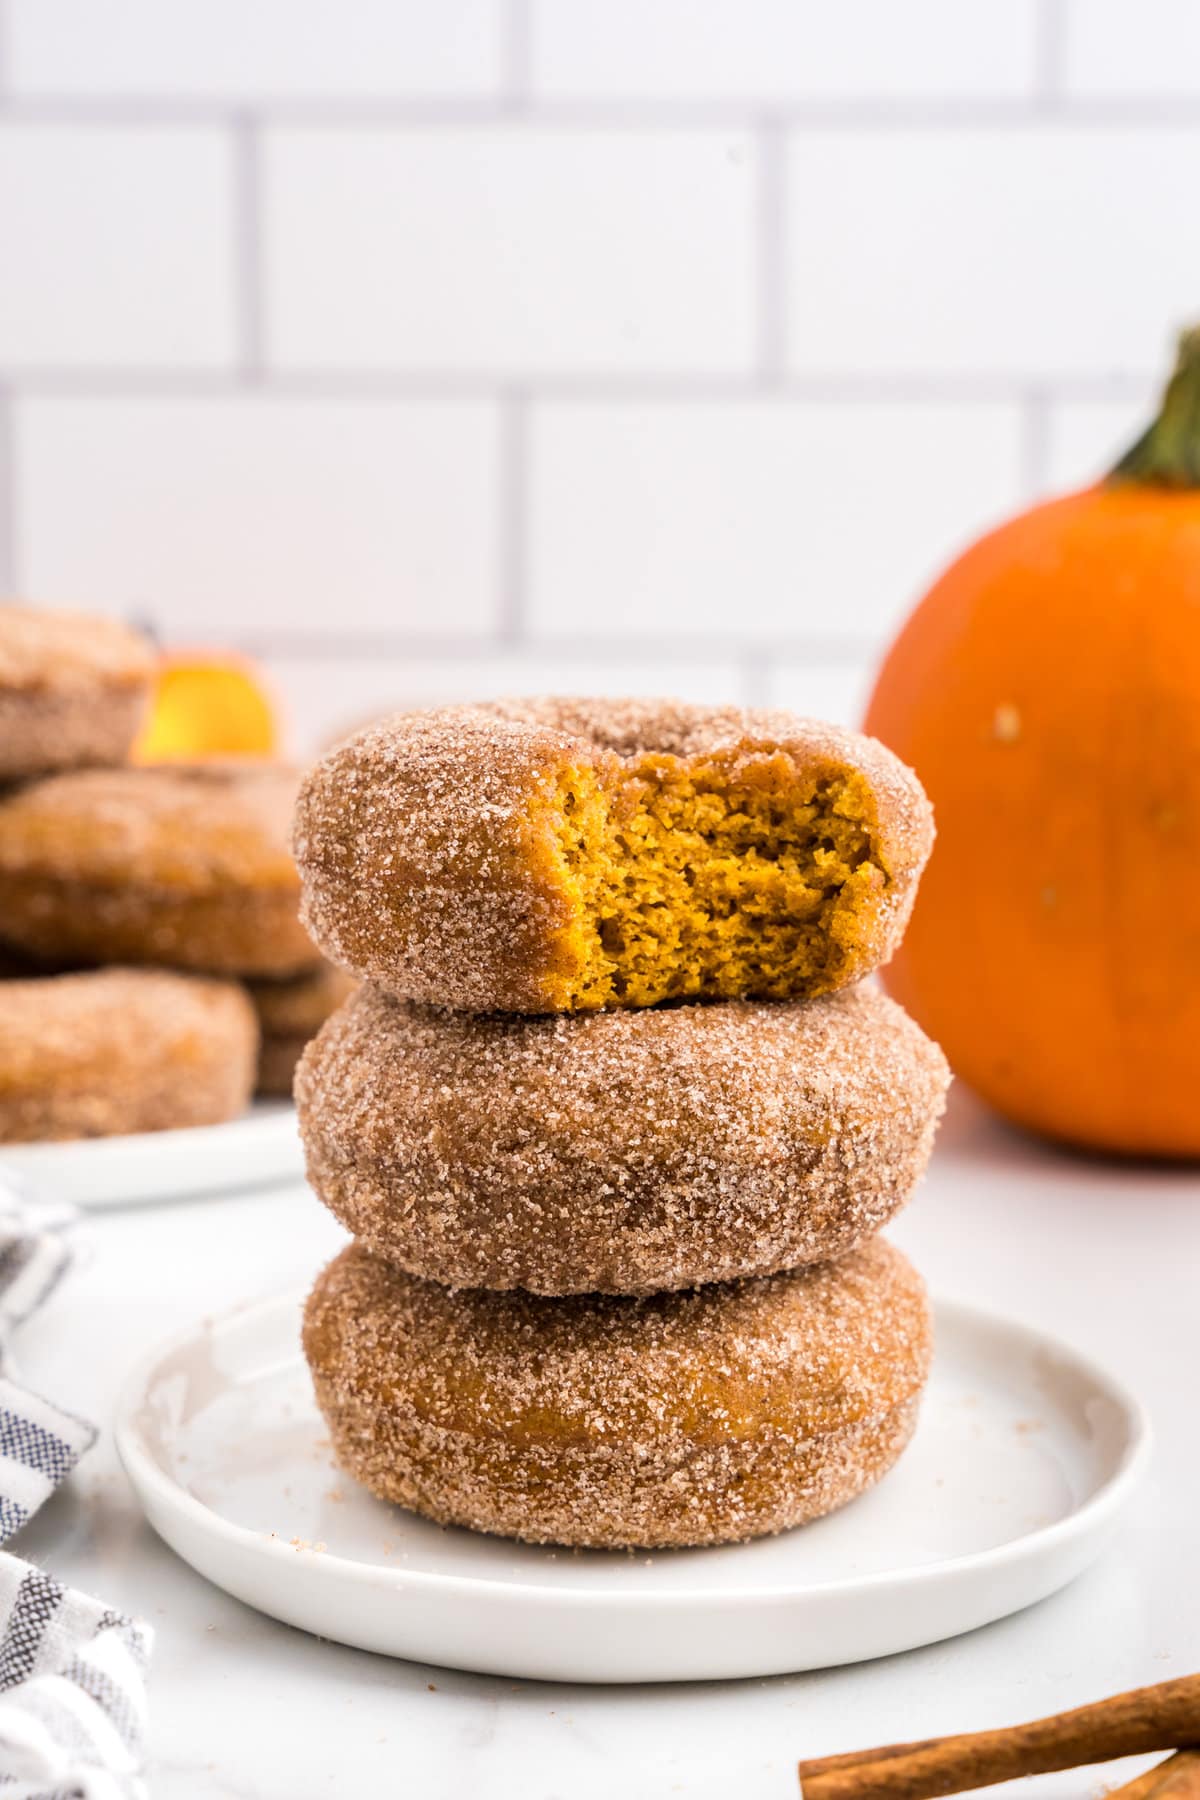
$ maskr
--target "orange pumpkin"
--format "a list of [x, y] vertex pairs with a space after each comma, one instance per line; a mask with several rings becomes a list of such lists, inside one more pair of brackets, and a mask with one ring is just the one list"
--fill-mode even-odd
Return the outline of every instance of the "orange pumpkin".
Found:
[[1034, 508], [985, 537], [947, 570], [909, 619], [886, 658], [867, 712], [866, 727], [915, 766], [934, 803], [939, 835], [906, 939], [885, 977], [888, 988], [942, 1044], [960, 1077], [1011, 1120], [1055, 1138], [1122, 1153], [1200, 1156], [1200, 337], [1185, 335], [1160, 416], [1104, 483]]
[[224, 652], [172, 653], [162, 658], [148, 715], [133, 751], [133, 760], [144, 763], [193, 761], [224, 755], [270, 756], [278, 749], [278, 728], [274, 708], [256, 669], [249, 661]]

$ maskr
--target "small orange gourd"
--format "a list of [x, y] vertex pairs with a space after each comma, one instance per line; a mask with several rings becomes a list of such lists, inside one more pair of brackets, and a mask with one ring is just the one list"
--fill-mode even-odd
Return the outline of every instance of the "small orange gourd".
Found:
[[942, 1044], [959, 1076], [1010, 1119], [1052, 1137], [1125, 1154], [1200, 1156], [1200, 330], [1186, 334], [1158, 418], [1106, 481], [1034, 508], [985, 536], [943, 574], [905, 625], [882, 665], [865, 725], [915, 767], [934, 803], [938, 836], [906, 939], [884, 978], [890, 990]]
[[145, 763], [194, 761], [223, 756], [269, 756], [277, 752], [279, 735], [274, 706], [253, 663], [227, 652], [167, 653], [160, 664], [150, 708], [133, 752], [133, 761]]

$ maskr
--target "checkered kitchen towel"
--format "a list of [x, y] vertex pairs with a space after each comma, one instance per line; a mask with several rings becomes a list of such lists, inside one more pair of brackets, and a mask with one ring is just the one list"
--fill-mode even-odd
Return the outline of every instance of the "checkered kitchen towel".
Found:
[[[145, 1725], [145, 1674], [152, 1638], [148, 1627], [75, 1590], [65, 1588], [39, 1568], [0, 1551], [0, 1800], [143, 1800], [146, 1790], [141, 1778]], [[0, 1176], [0, 1543], [5, 1542], [35, 1513], [96, 1439], [95, 1427], [28, 1390], [16, 1376], [11, 1350], [12, 1331], [48, 1298], [73, 1259], [62, 1229], [70, 1220], [70, 1210], [30, 1205], [7, 1179]]]

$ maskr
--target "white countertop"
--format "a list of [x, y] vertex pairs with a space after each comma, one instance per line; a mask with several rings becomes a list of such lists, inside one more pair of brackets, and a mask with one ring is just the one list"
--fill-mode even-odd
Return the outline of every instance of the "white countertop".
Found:
[[[417, 1800], [629, 1800], [796, 1800], [795, 1759], [862, 1744], [1011, 1722], [1200, 1667], [1200, 1437], [1195, 1399], [1200, 1366], [1200, 1174], [1068, 1158], [1009, 1135], [958, 1094], [923, 1189], [891, 1234], [915, 1259], [937, 1293], [975, 1300], [1056, 1332], [1110, 1364], [1149, 1406], [1158, 1435], [1153, 1471], [1115, 1545], [1092, 1571], [1051, 1601], [970, 1636], [876, 1663], [795, 1677], [687, 1687], [587, 1688], [521, 1683], [395, 1662], [310, 1638], [256, 1614], [205, 1583], [155, 1538], [143, 1521], [107, 1438], [13, 1547], [66, 1580], [150, 1619], [158, 1634], [152, 1673], [152, 1790], [155, 1800], [317, 1800], [321, 1796], [413, 1796]], [[245, 1299], [305, 1284], [342, 1235], [305, 1188], [90, 1215], [83, 1228], [91, 1258], [20, 1339], [20, 1365], [30, 1384], [107, 1424], [122, 1379], [137, 1355], [201, 1317]], [[1058, 1800], [1080, 1800], [1100, 1783], [1070, 1774], [1048, 1778], [1040, 1791]]]

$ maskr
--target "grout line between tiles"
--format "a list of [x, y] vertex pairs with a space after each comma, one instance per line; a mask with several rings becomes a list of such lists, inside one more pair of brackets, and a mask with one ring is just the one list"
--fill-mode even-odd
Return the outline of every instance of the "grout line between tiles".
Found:
[[[1181, 94], [1093, 97], [1036, 91], [1022, 97], [880, 98], [795, 101], [782, 96], [745, 101], [591, 100], [557, 101], [515, 93], [481, 98], [445, 96], [427, 99], [282, 100], [263, 96], [231, 100], [200, 100], [120, 95], [105, 97], [0, 93], [0, 120], [4, 123], [183, 127], [205, 124], [228, 126], [249, 117], [261, 126], [343, 129], [446, 129], [474, 125], [622, 131], [723, 130], [773, 122], [788, 130], [895, 130], [1020, 128], [1051, 120], [1064, 128], [1107, 129], [1200, 126], [1200, 99]], [[1051, 37], [1038, 52], [1038, 83], [1061, 80]]]
[[[788, 403], [956, 405], [1021, 404], [1032, 387], [1042, 388], [1054, 400], [1109, 402], [1140, 398], [1156, 378], [1156, 370], [1090, 377], [1023, 372], [971, 375], [842, 374], [782, 377], [765, 392], [755, 373], [657, 375], [650, 373], [521, 373], [520, 390], [529, 400], [604, 404], [709, 402], [715, 399], [757, 398]], [[496, 370], [313, 369], [264, 371], [261, 393], [264, 399], [303, 397], [387, 402], [399, 399], [494, 400], [516, 391], [512, 372]], [[46, 368], [8, 369], [5, 377], [14, 392], [34, 398], [230, 397], [243, 388], [241, 377], [228, 371]]]
[[526, 615], [529, 433], [528, 428], [528, 397], [521, 389], [513, 388], [501, 397], [497, 453], [499, 460], [498, 499], [498, 604], [497, 639], [502, 646], [513, 647], [522, 641]]
[[1049, 442], [1051, 398], [1043, 387], [1030, 387], [1022, 401], [1019, 449], [1019, 479], [1021, 491], [1027, 501], [1035, 500], [1044, 494], [1049, 484]]
[[234, 310], [239, 378], [242, 383], [259, 384], [264, 375], [262, 283], [263, 255], [263, 213], [261, 191], [261, 142], [258, 124], [250, 115], [238, 117], [232, 133], [233, 224], [234, 236], [232, 267], [234, 286]]
[[413, 662], [461, 661], [468, 664], [516, 653], [528, 659], [586, 660], [601, 666], [613, 663], [674, 661], [692, 666], [728, 662], [742, 667], [746, 658], [760, 658], [765, 673], [771, 661], [803, 659], [827, 668], [857, 667], [880, 652], [877, 636], [785, 636], [755, 644], [735, 639], [692, 639], [666, 636], [639, 638], [627, 636], [599, 639], [578, 634], [526, 638], [516, 644], [495, 633], [486, 638], [423, 638], [409, 634], [365, 633], [360, 635], [247, 631], [238, 635], [237, 647], [246, 651], [298, 663], [397, 657]]
[[753, 707], [760, 707], [768, 704], [770, 695], [769, 669], [771, 654], [768, 647], [754, 647], [743, 652], [740, 661], [740, 670], [743, 704]]
[[786, 140], [782, 127], [774, 120], [764, 122], [757, 131], [758, 180], [756, 265], [757, 295], [757, 367], [760, 380], [766, 384], [782, 381], [787, 363], [786, 327], [787, 265], [786, 221]]
[[6, 387], [0, 386], [0, 595], [16, 595], [18, 588], [18, 577], [16, 543], [16, 469], [12, 396]]
[[1034, 71], [1034, 96], [1039, 108], [1053, 110], [1057, 118], [1064, 97], [1067, 50], [1067, 20], [1063, 0], [1038, 0], [1035, 18]]
[[509, 109], [522, 113], [530, 104], [532, 77], [532, 24], [529, 0], [507, 0], [503, 21], [503, 94]]

